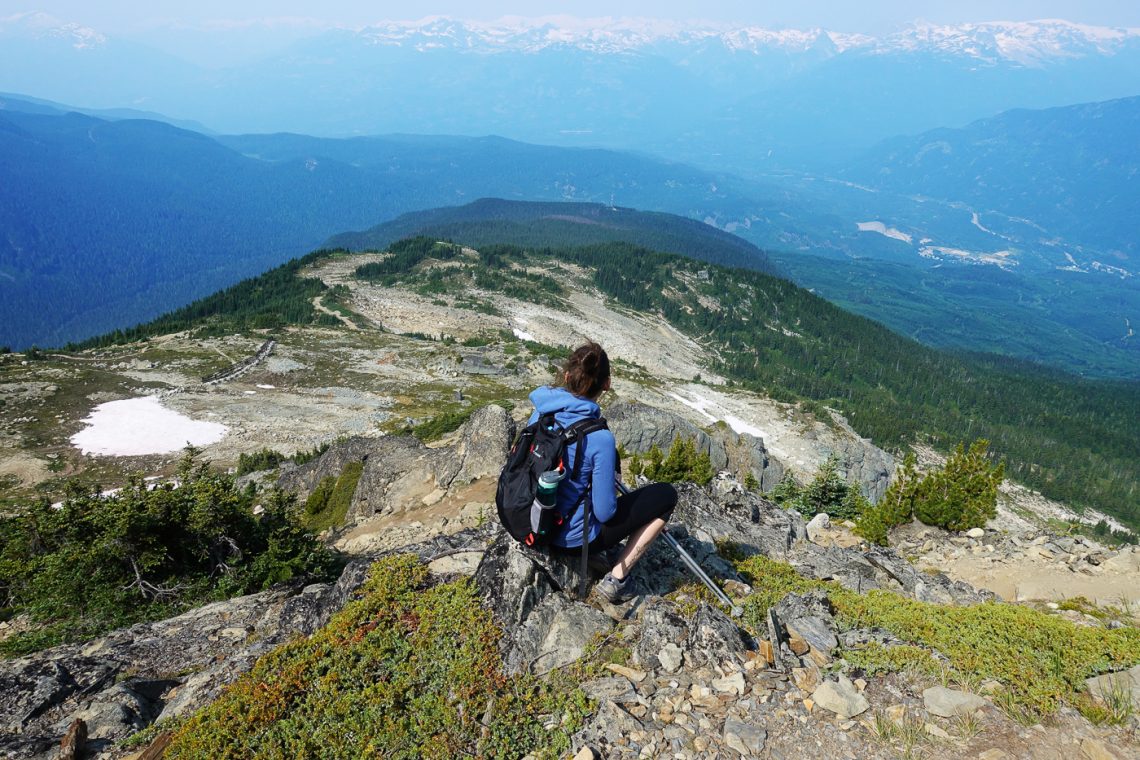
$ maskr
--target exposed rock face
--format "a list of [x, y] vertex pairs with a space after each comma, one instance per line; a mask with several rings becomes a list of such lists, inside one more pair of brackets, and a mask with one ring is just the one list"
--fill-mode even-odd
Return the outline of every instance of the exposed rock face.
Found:
[[350, 523], [380, 515], [403, 511], [437, 501], [451, 486], [464, 484], [480, 477], [496, 476], [501, 468], [514, 435], [514, 425], [508, 413], [496, 404], [477, 409], [461, 430], [458, 442], [453, 446], [430, 448], [411, 436], [389, 436], [381, 438], [353, 438], [333, 446], [318, 459], [284, 473], [278, 480], [278, 486], [296, 493], [303, 501], [325, 477], [337, 477], [350, 462], [363, 462], [364, 466], [346, 519]]
[[771, 490], [783, 478], [784, 466], [770, 455], [762, 440], [749, 434], [739, 434], [726, 427], [715, 426], [710, 434], [680, 416], [668, 411], [636, 402], [620, 402], [606, 408], [605, 415], [618, 443], [628, 451], [643, 454], [655, 445], [666, 454], [675, 438], [696, 439], [696, 450], [708, 453], [714, 470], [732, 470], [743, 478], [746, 473], [752, 473], [764, 491]]
[[859, 483], [864, 495], [873, 502], [877, 502], [885, 492], [895, 468], [895, 461], [893, 456], [871, 444], [869, 440], [861, 438], [840, 418], [837, 422], [847, 435], [840, 438], [832, 452], [838, 457], [841, 469], [848, 483]]
[[478, 409], [463, 427], [459, 440], [454, 449], [454, 455], [460, 465], [452, 481], [458, 483], [466, 483], [481, 477], [497, 477], [504, 463], [516, 432], [516, 427], [508, 412], [499, 406], [492, 404]]
[[475, 582], [484, 602], [505, 630], [503, 645], [506, 671], [512, 673], [525, 670], [544, 672], [578, 659], [593, 636], [612, 627], [612, 620], [596, 609], [580, 601], [570, 599], [568, 595], [576, 590], [579, 579], [577, 554], [560, 555], [526, 549], [502, 530], [498, 529], [475, 574]]

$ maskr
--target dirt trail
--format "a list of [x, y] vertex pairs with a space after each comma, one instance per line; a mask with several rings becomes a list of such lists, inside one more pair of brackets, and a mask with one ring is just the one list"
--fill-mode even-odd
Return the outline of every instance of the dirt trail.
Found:
[[351, 320], [342, 314], [323, 305], [321, 300], [322, 296], [315, 296], [312, 301], [313, 306], [319, 311], [325, 314], [332, 316], [336, 318], [349, 329], [355, 331], [359, 331], [360, 327]]

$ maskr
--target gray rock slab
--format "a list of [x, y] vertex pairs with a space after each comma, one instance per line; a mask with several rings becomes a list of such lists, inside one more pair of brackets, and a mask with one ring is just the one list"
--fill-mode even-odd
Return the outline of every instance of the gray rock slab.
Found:
[[845, 719], [850, 719], [865, 712], [870, 706], [869, 702], [858, 690], [851, 681], [841, 674], [837, 681], [826, 681], [817, 688], [812, 694], [812, 698], [816, 705], [832, 712]]
[[1086, 687], [1089, 693], [1095, 698], [1103, 700], [1125, 693], [1130, 693], [1134, 708], [1140, 709], [1140, 664], [1129, 670], [1106, 674], [1092, 678], [1086, 679]]
[[971, 713], [986, 706], [988, 702], [982, 697], [972, 693], [947, 688], [939, 686], [923, 690], [923, 698], [925, 709], [931, 714], [947, 718]]
[[609, 699], [616, 703], [628, 703], [637, 701], [637, 695], [628, 679], [618, 676], [613, 676], [594, 680], [581, 684], [582, 691], [592, 699], [600, 701], [605, 699]]
[[758, 756], [763, 750], [767, 739], [767, 732], [757, 726], [730, 718], [725, 721], [723, 733], [723, 738], [725, 745], [734, 750], [744, 757]]

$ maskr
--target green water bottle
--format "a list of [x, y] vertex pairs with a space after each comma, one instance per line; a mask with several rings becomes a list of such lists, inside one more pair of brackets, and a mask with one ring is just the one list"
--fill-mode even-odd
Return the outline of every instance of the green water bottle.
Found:
[[544, 544], [561, 528], [563, 518], [557, 507], [557, 493], [559, 484], [565, 476], [565, 469], [560, 469], [543, 472], [539, 477], [536, 495], [531, 507], [531, 532], [526, 541], [527, 545]]

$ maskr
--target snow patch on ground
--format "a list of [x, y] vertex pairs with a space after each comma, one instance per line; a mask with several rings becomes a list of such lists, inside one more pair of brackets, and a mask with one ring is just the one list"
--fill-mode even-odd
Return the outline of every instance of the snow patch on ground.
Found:
[[895, 228], [886, 226], [883, 222], [877, 221], [871, 221], [867, 222], [858, 222], [857, 226], [860, 232], [873, 232], [910, 244], [913, 240], [912, 236]]
[[260, 389], [275, 389], [275, 385], [265, 384], [257, 384], [256, 387]]
[[[699, 394], [693, 393], [694, 400], [689, 400], [674, 392], [669, 392], [669, 396], [696, 411], [712, 422], [723, 421], [735, 432], [739, 434], [748, 434], [760, 439], [766, 439], [766, 433], [760, 429], [748, 423], [739, 417], [728, 413], [715, 402]], [[717, 413], [711, 413], [710, 409]]]
[[155, 396], [108, 402], [98, 405], [84, 421], [88, 427], [72, 436], [71, 443], [85, 454], [116, 456], [134, 456], [171, 453], [180, 450], [187, 445], [206, 446], [221, 440], [228, 432], [226, 426], [216, 423], [197, 421], [164, 407]]

